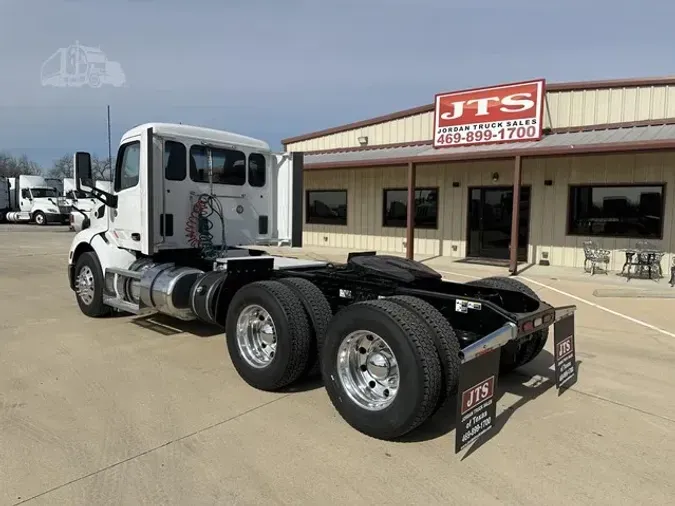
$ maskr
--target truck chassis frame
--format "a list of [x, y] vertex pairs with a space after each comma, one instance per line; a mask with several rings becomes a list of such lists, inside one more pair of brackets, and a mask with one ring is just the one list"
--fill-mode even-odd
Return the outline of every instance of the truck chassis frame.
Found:
[[[321, 375], [330, 398], [342, 418], [365, 435], [387, 440], [397, 439], [418, 427], [452, 398], [457, 405], [458, 422], [456, 452], [493, 429], [496, 412], [495, 390], [499, 373], [508, 372], [533, 360], [545, 348], [550, 326], [556, 327], [556, 386], [570, 385], [577, 378], [574, 357], [574, 306], [554, 307], [540, 300], [532, 290], [513, 278], [487, 278], [468, 283], [452, 283], [422, 263], [372, 252], [351, 253], [346, 263], [308, 262], [278, 266], [274, 264], [289, 258], [270, 256], [261, 251], [247, 250], [215, 261], [210, 271], [203, 263], [169, 262], [142, 256], [128, 268], [109, 268], [100, 273], [102, 303], [108, 308], [135, 314], [159, 312], [184, 320], [196, 319], [224, 328], [231, 359], [241, 378], [255, 388], [278, 391], [305, 376]], [[69, 276], [82, 310], [81, 265], [96, 269], [95, 252], [89, 251], [74, 260]], [[560, 324], [573, 354], [558, 350]], [[561, 364], [566, 367], [566, 377], [559, 380]]]

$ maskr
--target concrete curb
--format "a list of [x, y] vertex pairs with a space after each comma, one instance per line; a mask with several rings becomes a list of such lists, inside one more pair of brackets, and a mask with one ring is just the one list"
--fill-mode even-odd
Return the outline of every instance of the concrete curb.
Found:
[[594, 290], [593, 295], [597, 297], [635, 298], [650, 298], [675, 299], [675, 289], [670, 291], [644, 290], [637, 289], [605, 288]]

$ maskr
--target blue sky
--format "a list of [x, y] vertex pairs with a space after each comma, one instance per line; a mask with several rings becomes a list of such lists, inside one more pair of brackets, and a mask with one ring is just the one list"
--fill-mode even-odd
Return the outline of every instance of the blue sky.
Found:
[[[79, 149], [107, 155], [106, 104], [111, 104], [113, 151], [121, 134], [131, 126], [148, 121], [179, 121], [215, 127], [261, 138], [280, 148], [279, 139], [432, 102], [435, 92], [542, 77], [552, 82], [675, 75], [673, 59], [675, 3], [649, 0], [629, 4], [604, 0], [546, 2], [531, 0], [475, 1], [469, 6], [445, 0], [195, 0], [191, 2], [168, 0], [1, 0], [0, 61], [0, 150], [25, 154], [48, 167], [56, 157]], [[43, 86], [40, 77], [42, 63], [59, 49], [75, 43], [101, 48], [109, 60], [119, 62], [128, 80], [124, 89], [107, 85], [97, 89]]]

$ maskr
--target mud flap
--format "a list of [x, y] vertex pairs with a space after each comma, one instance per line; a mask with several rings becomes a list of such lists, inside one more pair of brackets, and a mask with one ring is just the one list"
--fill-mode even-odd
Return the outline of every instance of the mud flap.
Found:
[[574, 312], [554, 323], [554, 358], [556, 387], [559, 395], [577, 382], [577, 368], [575, 352], [575, 323]]
[[497, 390], [501, 348], [497, 348], [474, 359], [463, 363], [460, 367], [460, 375], [457, 399], [456, 432], [455, 453], [458, 453], [480, 437], [491, 431], [495, 426], [496, 416]]

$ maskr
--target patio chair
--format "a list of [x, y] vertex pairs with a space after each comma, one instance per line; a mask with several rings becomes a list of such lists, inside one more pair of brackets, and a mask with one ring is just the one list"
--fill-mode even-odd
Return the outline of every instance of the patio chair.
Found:
[[663, 277], [663, 273], [661, 263], [662, 259], [665, 255], [665, 252], [660, 251], [654, 244], [648, 241], [636, 241], [637, 258], [636, 267], [638, 275], [643, 275], [647, 271], [649, 279], [653, 279], [653, 273], [657, 274], [657, 278]]
[[[585, 272], [589, 272], [594, 275], [599, 264], [604, 264], [604, 268], [600, 269], [606, 274], [608, 274], [608, 268], [610, 260], [610, 251], [605, 249], [600, 248], [598, 244], [594, 241], [585, 241], [583, 244], [585, 257], [584, 268]], [[590, 263], [590, 271], [588, 266]]]

